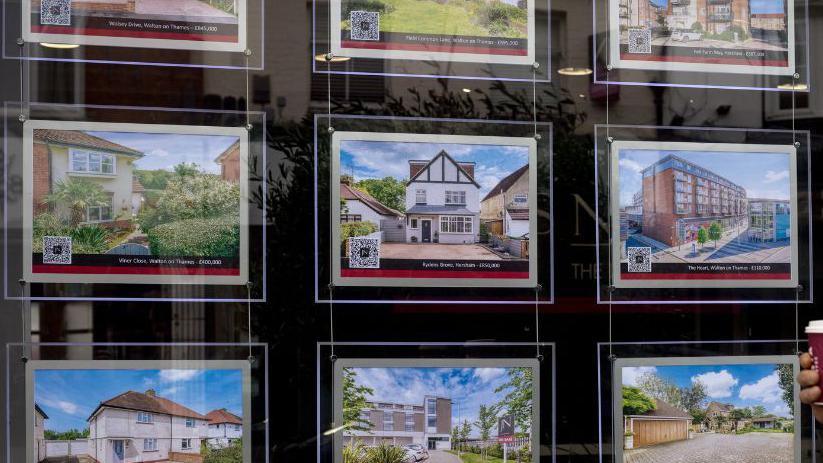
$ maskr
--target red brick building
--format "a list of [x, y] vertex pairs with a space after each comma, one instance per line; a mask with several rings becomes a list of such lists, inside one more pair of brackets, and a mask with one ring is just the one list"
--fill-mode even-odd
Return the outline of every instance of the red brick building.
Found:
[[747, 215], [746, 192], [743, 187], [704, 168], [673, 155], [669, 155], [642, 171], [642, 205], [643, 223], [642, 234], [671, 246], [675, 246], [696, 240], [698, 230], [702, 227], [707, 228], [714, 222], [720, 222], [724, 230], [739, 226], [745, 222]]
[[215, 159], [215, 162], [221, 166], [221, 178], [232, 183], [239, 183], [240, 179], [240, 158], [239, 141], [237, 141], [228, 148]]

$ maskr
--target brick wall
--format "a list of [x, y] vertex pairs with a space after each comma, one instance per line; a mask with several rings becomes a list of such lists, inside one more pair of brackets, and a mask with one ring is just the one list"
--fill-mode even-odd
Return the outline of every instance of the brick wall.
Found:
[[33, 149], [33, 205], [35, 214], [41, 213], [47, 211], [48, 207], [43, 202], [46, 195], [50, 192], [51, 186], [51, 182], [50, 163], [48, 146], [44, 143], [35, 142]]
[[178, 463], [203, 463], [203, 457], [199, 454], [195, 454], [174, 452], [169, 452], [169, 462]]
[[671, 168], [665, 171], [649, 177], [643, 177], [643, 234], [657, 240], [671, 245], [675, 245], [675, 235], [676, 231], [673, 226], [675, 222], [674, 205], [674, 176]]
[[230, 152], [226, 155], [221, 164], [222, 168], [221, 176], [224, 180], [235, 183], [239, 183], [240, 175], [239, 144], [232, 146]]

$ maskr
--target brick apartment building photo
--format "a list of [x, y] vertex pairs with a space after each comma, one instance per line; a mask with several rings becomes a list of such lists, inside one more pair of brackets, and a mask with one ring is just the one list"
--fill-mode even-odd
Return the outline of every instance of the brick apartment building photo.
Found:
[[[694, 29], [695, 24], [699, 24], [701, 30], [713, 34], [720, 34], [735, 27], [746, 34], [751, 34], [753, 30], [772, 31], [784, 31], [786, 26], [786, 12], [754, 12], [750, 0], [668, 0], [664, 6], [651, 0], [620, 0], [618, 11], [622, 25], [627, 28], [659, 28], [664, 26], [671, 30], [685, 30]], [[786, 3], [781, 1], [784, 7]]]
[[361, 419], [370, 423], [371, 429], [364, 431], [346, 431], [344, 437], [344, 446], [354, 439], [368, 446], [378, 445], [383, 443], [395, 446], [402, 446], [410, 444], [420, 444], [430, 450], [447, 450], [451, 448], [452, 400], [446, 397], [425, 396], [422, 404], [410, 404], [383, 402], [368, 402], [365, 409], [361, 410]]

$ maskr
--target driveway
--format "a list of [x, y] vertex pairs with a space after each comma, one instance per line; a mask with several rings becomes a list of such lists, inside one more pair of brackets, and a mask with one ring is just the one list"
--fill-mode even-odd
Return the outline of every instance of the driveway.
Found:
[[430, 458], [421, 463], [461, 463], [461, 460], [456, 455], [440, 450], [429, 450]]
[[380, 255], [381, 259], [429, 259], [452, 260], [505, 260], [482, 246], [475, 244], [418, 244], [396, 243], [381, 243], [380, 250]]
[[135, 14], [143, 15], [178, 16], [182, 18], [201, 17], [207, 17], [213, 19], [221, 18], [228, 19], [234, 19], [234, 16], [199, 0], [177, 0], [173, 1], [165, 0], [136, 0], [135, 7]]
[[42, 463], [91, 463], [92, 459], [86, 455], [81, 455], [79, 456], [71, 456], [53, 457], [49, 457], [45, 459]]
[[695, 434], [692, 440], [674, 442], [633, 450], [624, 450], [624, 463], [790, 463], [794, 461], [793, 442], [793, 434], [785, 433], [761, 433], [754, 432], [740, 435], [707, 433], [701, 434]]

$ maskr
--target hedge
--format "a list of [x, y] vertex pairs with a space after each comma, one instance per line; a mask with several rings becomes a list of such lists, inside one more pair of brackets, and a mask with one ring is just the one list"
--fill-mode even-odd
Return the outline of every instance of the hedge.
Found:
[[239, 246], [239, 222], [237, 217], [226, 216], [216, 218], [183, 220], [157, 226], [147, 232], [151, 254], [157, 256], [215, 257], [233, 257], [238, 254]]

